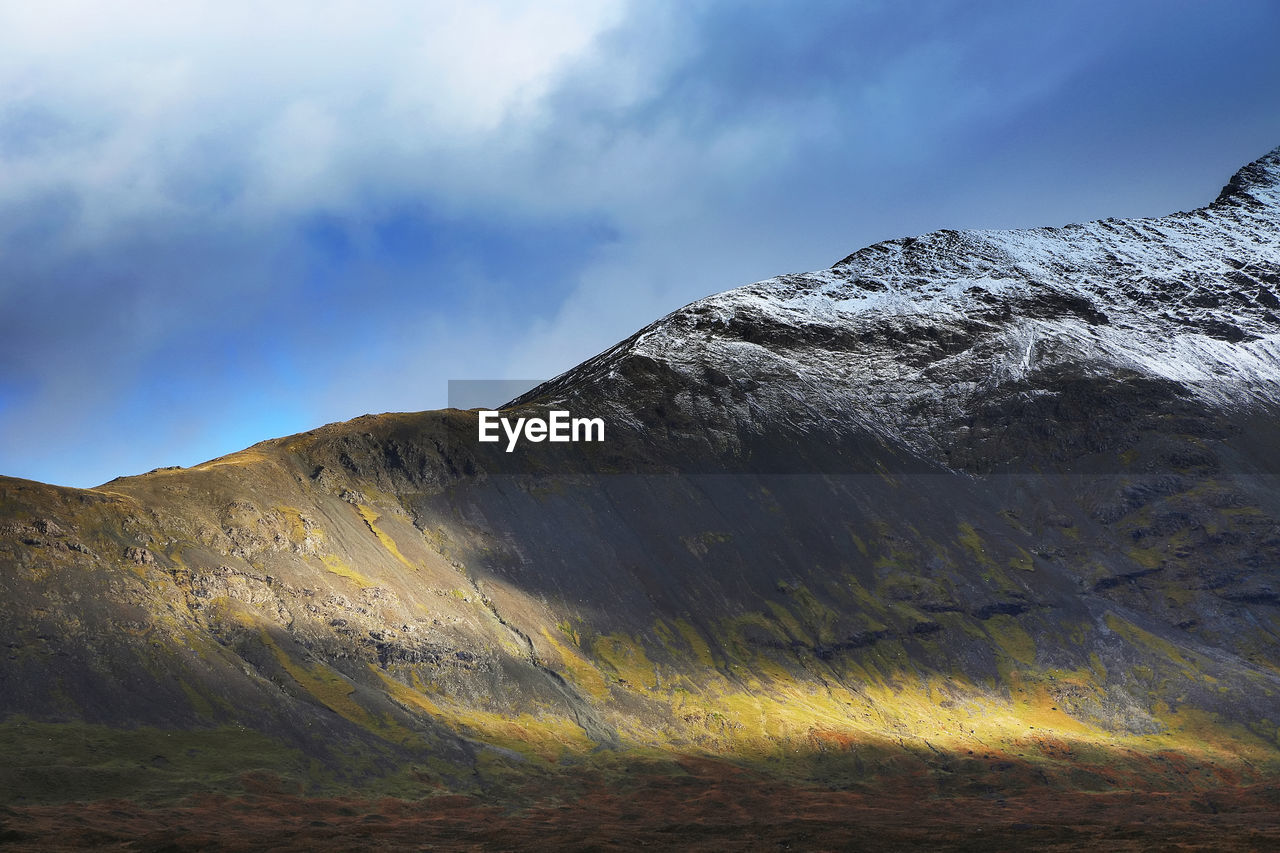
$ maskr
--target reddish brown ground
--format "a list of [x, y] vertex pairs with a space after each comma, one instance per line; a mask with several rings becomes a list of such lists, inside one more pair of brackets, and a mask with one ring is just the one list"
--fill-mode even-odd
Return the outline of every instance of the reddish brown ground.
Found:
[[916, 792], [907, 784], [873, 792], [834, 791], [788, 785], [713, 761], [687, 761], [688, 776], [640, 775], [623, 786], [595, 787], [586, 779], [515, 811], [463, 796], [439, 796], [419, 801], [303, 798], [271, 791], [269, 783], [242, 797], [204, 796], [160, 808], [118, 800], [51, 806], [22, 806], [0, 810], [0, 846], [7, 850], [53, 851], [65, 849], [160, 851], [461, 850], [891, 850], [927, 848], [933, 850], [1280, 850], [1280, 786], [1227, 787], [1198, 793], [1068, 793], [1034, 788], [1004, 799], [994, 794], [940, 798]]

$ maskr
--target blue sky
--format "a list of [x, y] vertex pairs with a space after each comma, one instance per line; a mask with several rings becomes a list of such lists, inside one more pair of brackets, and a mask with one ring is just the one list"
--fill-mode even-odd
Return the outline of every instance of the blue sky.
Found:
[[0, 473], [83, 487], [163, 465], [190, 465], [260, 440], [367, 413], [443, 407], [448, 379], [553, 376], [691, 299], [777, 274], [823, 267], [873, 241], [943, 228], [1036, 227], [1111, 216], [1159, 215], [1208, 203], [1235, 169], [1280, 144], [1280, 4], [1264, 0], [1039, 3], [968, 0], [761, 2], [584, 0], [580, 2], [29, 3], [0, 0]]

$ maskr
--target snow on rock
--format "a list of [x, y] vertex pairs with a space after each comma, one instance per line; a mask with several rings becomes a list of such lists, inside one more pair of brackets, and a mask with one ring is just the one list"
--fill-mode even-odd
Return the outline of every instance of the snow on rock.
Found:
[[705, 387], [708, 368], [750, 392], [737, 415], [752, 420], [771, 413], [792, 423], [841, 421], [869, 428], [926, 451], [932, 445], [928, 429], [942, 414], [963, 412], [976, 396], [1013, 381], [1035, 394], [1038, 378], [1057, 365], [1109, 376], [1119, 371], [1181, 383], [1187, 393], [1228, 408], [1280, 399], [1280, 148], [1238, 171], [1215, 202], [1204, 208], [1154, 219], [1106, 220], [1064, 227], [1006, 231], [945, 231], [870, 245], [823, 271], [779, 276], [693, 302], [527, 396], [565, 398], [593, 384], [614, 402], [619, 418], [645, 389], [630, 387], [619, 366], [630, 358], [660, 363], [693, 388]]

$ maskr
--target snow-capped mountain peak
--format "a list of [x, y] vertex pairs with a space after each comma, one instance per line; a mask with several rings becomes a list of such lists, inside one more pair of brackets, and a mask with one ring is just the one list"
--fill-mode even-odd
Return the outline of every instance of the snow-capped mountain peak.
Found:
[[1214, 203], [1213, 207], [1230, 206], [1242, 207], [1258, 210], [1270, 210], [1274, 217], [1274, 211], [1280, 207], [1280, 147], [1236, 172]]
[[854, 253], [828, 269], [773, 278], [693, 302], [523, 399], [568, 396], [594, 385], [624, 419], [644, 390], [632, 387], [621, 362], [639, 358], [661, 363], [697, 389], [709, 369], [726, 378], [725, 389], [751, 389], [745, 394], [722, 393], [721, 405], [736, 406], [747, 423], [769, 411], [794, 423], [854, 423], [933, 454], [938, 424], [955, 420], [999, 387], [1049, 394], [1064, 369], [1098, 377], [1121, 372], [1179, 384], [1183, 392], [1221, 407], [1280, 402], [1280, 156], [1279, 148], [1237, 172], [1215, 202], [1200, 209], [1151, 219], [1104, 220], [1062, 227], [1004, 231], [943, 231], [875, 244]]

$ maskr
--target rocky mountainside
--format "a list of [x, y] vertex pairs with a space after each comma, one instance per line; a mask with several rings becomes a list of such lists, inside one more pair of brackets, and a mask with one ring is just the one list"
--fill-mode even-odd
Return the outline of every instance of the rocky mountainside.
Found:
[[1274, 458], [1280, 440], [1280, 149], [1241, 170], [1209, 207], [1172, 216], [1020, 231], [946, 231], [869, 246], [823, 271], [775, 278], [697, 301], [504, 407], [510, 416], [563, 408], [607, 422], [603, 444], [479, 445], [475, 411], [370, 416], [262, 444], [190, 469], [164, 469], [85, 491], [0, 479], [0, 714], [9, 802], [245, 790], [246, 778], [270, 778], [304, 794], [468, 792], [519, 799], [589, 773], [621, 785], [636, 765], [686, 777], [691, 756], [802, 784], [864, 791], [905, 781], [936, 794], [1142, 790], [1192, 796], [1272, 779], [1280, 764], [1280, 505]]

